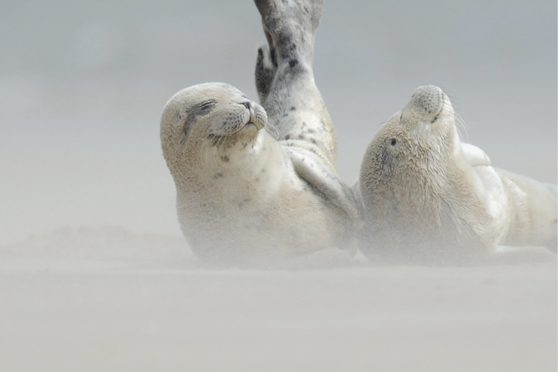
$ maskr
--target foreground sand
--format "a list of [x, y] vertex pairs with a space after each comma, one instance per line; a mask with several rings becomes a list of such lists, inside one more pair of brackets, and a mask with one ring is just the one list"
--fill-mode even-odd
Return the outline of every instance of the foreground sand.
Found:
[[540, 251], [473, 266], [449, 267], [376, 267], [360, 262], [344, 268], [294, 271], [214, 270], [201, 267], [179, 238], [133, 234], [118, 228], [72, 230], [63, 229], [49, 235], [37, 236], [13, 245], [0, 247], [0, 370], [7, 371], [413, 371], [556, 371], [556, 256]]

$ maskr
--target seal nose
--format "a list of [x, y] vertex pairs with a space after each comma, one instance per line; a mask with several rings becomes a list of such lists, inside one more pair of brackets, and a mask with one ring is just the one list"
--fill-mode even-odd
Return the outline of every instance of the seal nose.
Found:
[[416, 89], [411, 98], [409, 105], [417, 109], [427, 118], [432, 118], [439, 114], [443, 106], [443, 91], [439, 87], [432, 85], [426, 85], [420, 87]]
[[255, 104], [250, 111], [250, 123], [254, 124], [259, 129], [261, 129], [266, 126], [267, 120], [267, 115], [264, 109], [260, 106], [256, 104]]
[[241, 105], [245, 106], [249, 111], [251, 107], [251, 103], [247, 101], [246, 102], [242, 102]]

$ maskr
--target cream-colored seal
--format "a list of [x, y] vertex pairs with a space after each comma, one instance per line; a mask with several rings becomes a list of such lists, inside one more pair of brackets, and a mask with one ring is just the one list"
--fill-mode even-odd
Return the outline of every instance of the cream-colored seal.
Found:
[[345, 248], [352, 233], [358, 210], [352, 192], [339, 178], [335, 168], [336, 140], [332, 124], [320, 94], [314, 82], [312, 67], [314, 37], [324, 1], [257, 1], [270, 48], [259, 48], [256, 69], [256, 83], [262, 106], [250, 100], [237, 89], [227, 84], [216, 83], [197, 85], [178, 92], [166, 105], [161, 119], [161, 138], [164, 155], [176, 185], [179, 222], [186, 238], [195, 253], [202, 259], [210, 262], [242, 264], [294, 256], [333, 247]]
[[408, 104], [385, 124], [369, 145], [364, 157], [355, 193], [364, 210], [364, 229], [359, 239], [360, 249], [371, 259], [421, 260], [433, 262], [492, 250], [498, 245], [545, 246], [556, 252], [557, 238], [557, 209], [556, 186], [539, 183], [531, 179], [493, 168], [487, 155], [477, 147], [461, 142], [454, 120], [454, 113], [450, 100], [440, 88], [431, 85], [418, 88], [413, 94]]

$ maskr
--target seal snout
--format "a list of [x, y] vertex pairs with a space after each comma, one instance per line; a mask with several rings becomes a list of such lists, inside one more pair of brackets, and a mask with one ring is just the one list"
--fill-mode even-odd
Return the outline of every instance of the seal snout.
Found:
[[251, 102], [249, 101], [244, 101], [246, 102], [241, 102], [240, 105], [244, 106], [249, 112], [249, 116], [248, 121], [245, 126], [255, 126], [258, 130], [262, 128], [264, 126], [262, 122], [256, 118], [256, 115]]
[[245, 125], [254, 125], [259, 130], [265, 127], [267, 120], [267, 116], [264, 109], [260, 106], [251, 102], [248, 101], [240, 103], [240, 104], [246, 107], [249, 112], [249, 117], [248, 121]]
[[414, 109], [426, 120], [424, 121], [434, 122], [444, 107], [444, 93], [439, 87], [432, 85], [425, 85], [417, 88], [413, 94], [409, 103], [409, 107]]

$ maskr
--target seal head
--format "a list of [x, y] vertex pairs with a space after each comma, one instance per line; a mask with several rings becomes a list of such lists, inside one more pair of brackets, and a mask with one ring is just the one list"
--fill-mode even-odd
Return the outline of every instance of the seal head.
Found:
[[[387, 121], [368, 147], [362, 165], [356, 192], [361, 197], [365, 214], [365, 227], [360, 238], [362, 251], [375, 260], [378, 256], [402, 260], [420, 260], [445, 259], [475, 252], [483, 247], [483, 239], [479, 239], [478, 233], [484, 236], [491, 234], [492, 223], [489, 215], [481, 206], [482, 202], [477, 196], [474, 186], [466, 179], [473, 176], [462, 154], [460, 138], [454, 123], [454, 111], [448, 96], [438, 87], [428, 85], [417, 88], [406, 106]], [[464, 246], [476, 248], [464, 250]]]
[[209, 157], [208, 153], [218, 156], [222, 161], [227, 162], [233, 154], [238, 155], [238, 147], [245, 149], [255, 141], [260, 130], [267, 125], [267, 117], [264, 109], [256, 103], [247, 99], [243, 93], [230, 85], [219, 83], [209, 83], [194, 86], [184, 89], [173, 96], [168, 102], [162, 115], [161, 128], [161, 137], [163, 149], [165, 156], [170, 162], [171, 171], [193, 166], [200, 162], [204, 162]]

